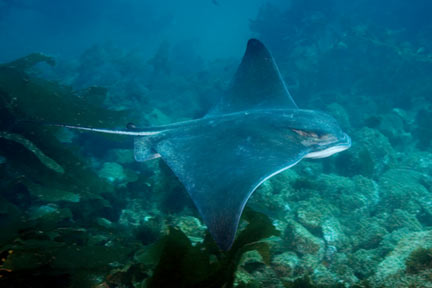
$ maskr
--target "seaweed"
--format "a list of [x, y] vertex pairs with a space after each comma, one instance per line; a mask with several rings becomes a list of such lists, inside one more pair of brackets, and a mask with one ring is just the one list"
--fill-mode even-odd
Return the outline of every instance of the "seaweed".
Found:
[[375, 162], [372, 155], [370, 151], [365, 148], [361, 148], [357, 149], [353, 149], [342, 154], [338, 155], [334, 158], [335, 168], [338, 174], [345, 176], [350, 177], [357, 175], [362, 175], [366, 177], [373, 177], [375, 170]]
[[36, 78], [26, 72], [34, 65], [42, 61], [54, 64], [52, 59], [40, 54], [34, 54], [7, 64], [0, 65], [0, 154], [5, 156], [6, 164], [1, 166], [0, 229], [0, 252], [2, 260], [0, 264], [0, 287], [94, 287], [95, 280], [104, 276], [112, 270], [114, 263], [124, 263], [135, 246], [122, 244], [118, 237], [112, 238], [113, 231], [102, 230], [92, 227], [90, 232], [83, 228], [92, 224], [88, 219], [105, 216], [111, 208], [108, 195], [117, 187], [102, 179], [93, 171], [91, 162], [80, 155], [80, 147], [73, 143], [62, 143], [55, 134], [58, 129], [43, 125], [44, 122], [51, 122], [113, 127], [119, 123], [126, 123], [125, 112], [108, 111], [99, 104], [106, 94], [106, 90], [102, 88], [91, 88], [77, 92], [66, 86]]
[[160, 171], [163, 176], [163, 181], [157, 185], [160, 185], [159, 190], [163, 192], [160, 197], [160, 208], [163, 213], [172, 214], [176, 214], [181, 212], [185, 207], [189, 207], [195, 209], [192, 201], [183, 185], [179, 182], [177, 178], [170, 168], [162, 161], [159, 161], [159, 167]]
[[[4, 247], [2, 254], [3, 258], [0, 267], [0, 287], [92, 287], [98, 282], [96, 276], [103, 276], [109, 272], [112, 268], [113, 263], [118, 263], [125, 262], [134, 247], [133, 245], [126, 246], [118, 241], [113, 241], [112, 246], [100, 245], [94, 245], [84, 239], [81, 243], [77, 241], [72, 243], [65, 242], [63, 238], [70, 238], [70, 232], [78, 230], [71, 230], [58, 228], [46, 234], [56, 235], [52, 241], [48, 235], [43, 239], [36, 239], [33, 237], [27, 240], [21, 239], [15, 243]], [[45, 285], [50, 281], [54, 282], [50, 285]], [[82, 230], [83, 235], [88, 233], [84, 230]]]
[[20, 71], [25, 71], [42, 62], [44, 62], [51, 66], [55, 66], [55, 59], [51, 57], [41, 53], [33, 53], [26, 56], [25, 56], [13, 61], [2, 65], [3, 66], [9, 67]]
[[20, 144], [35, 155], [40, 161], [43, 164], [48, 168], [54, 171], [55, 172], [62, 174], [64, 173], [64, 169], [56, 162], [52, 159], [44, 154], [41, 150], [30, 141], [21, 136], [21, 135], [10, 133], [0, 131], [0, 138], [16, 142], [16, 143]]
[[304, 278], [298, 278], [293, 281], [284, 281], [283, 285], [287, 288], [314, 288], [318, 286], [313, 285], [309, 277], [307, 276], [302, 277]]
[[[28, 56], [0, 66], [0, 151], [6, 156], [8, 163], [7, 178], [17, 180], [7, 189], [12, 190], [19, 185], [24, 185], [30, 191], [37, 191], [32, 195], [54, 194], [49, 192], [55, 191], [68, 193], [95, 198], [104, 193], [113, 192], [113, 186], [101, 179], [92, 171], [90, 163], [79, 155], [79, 147], [73, 144], [62, 143], [54, 133], [60, 128], [54, 128], [41, 124], [46, 122], [55, 123], [81, 124], [85, 125], [113, 127], [119, 123], [126, 123], [126, 112], [110, 111], [99, 105], [107, 90], [100, 87], [93, 87], [77, 92], [66, 86], [31, 76], [25, 71], [41, 61], [54, 65], [54, 60], [42, 54], [32, 54]], [[120, 139], [111, 137], [110, 139]]]
[[[343, 284], [325, 285], [315, 285], [308, 275], [301, 277], [296, 279], [292, 281], [283, 281], [283, 284], [285, 288], [342, 288], [347, 287]], [[367, 286], [359, 286], [362, 287], [369, 287]], [[358, 286], [353, 286], [356, 287], [360, 287]]]
[[409, 273], [413, 274], [417, 274], [425, 270], [431, 270], [432, 268], [432, 248], [427, 249], [425, 248], [419, 248], [411, 252], [411, 253], [406, 260], [406, 271]]
[[237, 238], [230, 251], [224, 252], [219, 251], [214, 242], [208, 234], [204, 242], [193, 246], [191, 242], [183, 232], [171, 227], [168, 234], [155, 247], [161, 252], [157, 253], [160, 259], [151, 278], [147, 279], [147, 288], [158, 287], [204, 287], [208, 288], [225, 287], [233, 287], [235, 277], [234, 275], [241, 257], [247, 251], [255, 250], [260, 253], [265, 263], [269, 265], [270, 259], [270, 249], [267, 243], [259, 241], [263, 239], [279, 233], [272, 224], [270, 219], [260, 213], [247, 209], [244, 214], [244, 219], [248, 221], [246, 228], [239, 233]]
[[153, 243], [160, 238], [161, 234], [161, 226], [162, 226], [157, 219], [150, 219], [149, 221], [142, 223], [141, 224], [141, 225], [134, 229], [135, 238], [137, 238], [142, 244], [147, 245]]
[[414, 131], [415, 136], [419, 139], [418, 140], [417, 146], [422, 150], [427, 150], [431, 142], [432, 138], [432, 131], [430, 128], [430, 123], [432, 123], [432, 111], [421, 109], [418, 113], [416, 117], [417, 128]]

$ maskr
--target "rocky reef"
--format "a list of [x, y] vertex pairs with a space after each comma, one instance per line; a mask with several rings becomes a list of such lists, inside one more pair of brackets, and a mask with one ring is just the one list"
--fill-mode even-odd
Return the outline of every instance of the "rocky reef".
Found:
[[[33, 54], [0, 66], [0, 287], [7, 287], [299, 287], [432, 287], [432, 93], [430, 73], [432, 67], [432, 41], [421, 33], [410, 39], [400, 30], [362, 22], [360, 11], [349, 21], [316, 1], [310, 0], [316, 9], [311, 10], [299, 1], [285, 11], [266, 4], [251, 25], [251, 30], [272, 48], [291, 92], [300, 107], [323, 110], [334, 116], [353, 139], [352, 149], [327, 159], [305, 161], [263, 183], [249, 200], [233, 249], [227, 252], [220, 252], [209, 235], [186, 191], [162, 160], [135, 163], [129, 141], [117, 136], [92, 135], [51, 127], [46, 123], [64, 123], [97, 127], [123, 128], [129, 122], [155, 125], [202, 116], [225, 87], [235, 68], [231, 60], [221, 60], [203, 65], [199, 57], [194, 58], [196, 71], [179, 72], [180, 67], [170, 66], [175, 50], [166, 42], [149, 60], [108, 46], [95, 46], [84, 53], [75, 68], [55, 67], [54, 59], [42, 54]], [[282, 29], [282, 22], [291, 28]]]

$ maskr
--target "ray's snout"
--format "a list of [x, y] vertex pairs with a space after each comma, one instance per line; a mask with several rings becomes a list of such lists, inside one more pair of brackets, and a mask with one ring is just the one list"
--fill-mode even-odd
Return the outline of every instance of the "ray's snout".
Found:
[[344, 137], [343, 135], [342, 143], [344, 143], [346, 147], [346, 149], [350, 148], [352, 144], [352, 142], [351, 138], [348, 134], [344, 133], [343, 132]]

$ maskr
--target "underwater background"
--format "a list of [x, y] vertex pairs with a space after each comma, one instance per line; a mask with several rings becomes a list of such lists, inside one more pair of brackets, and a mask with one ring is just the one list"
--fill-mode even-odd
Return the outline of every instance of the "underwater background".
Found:
[[[412, 287], [432, 287], [432, 33], [432, 1], [253, 0], [126, 1], [102, 0], [87, 1], [0, 0], [0, 180], [0, 287]], [[221, 252], [215, 245], [185, 189], [161, 159], [135, 163], [130, 138], [82, 133], [42, 124], [47, 122], [106, 128], [124, 129], [129, 122], [140, 127], [165, 124], [202, 117], [217, 101], [230, 82], [243, 54], [248, 38], [259, 38], [271, 51], [294, 99], [301, 108], [325, 111], [333, 116], [352, 138], [351, 149], [325, 159], [306, 160], [263, 183], [251, 197], [243, 214], [236, 242], [229, 252]]]

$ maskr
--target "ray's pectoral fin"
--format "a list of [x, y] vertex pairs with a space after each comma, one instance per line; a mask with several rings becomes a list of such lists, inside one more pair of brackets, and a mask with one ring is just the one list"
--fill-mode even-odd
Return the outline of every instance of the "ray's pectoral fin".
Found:
[[[304, 146], [295, 141], [295, 136], [273, 130], [270, 133], [268, 127], [242, 127], [234, 125], [215, 131], [204, 131], [199, 135], [181, 135], [164, 140], [158, 143], [155, 149], [174, 172], [183, 184], [193, 200], [210, 232], [220, 248], [227, 251], [232, 245], [242, 211], [247, 201], [255, 189], [268, 178], [294, 165], [304, 157], [307, 152]], [[294, 141], [290, 141], [289, 137]]]
[[265, 46], [258, 39], [249, 39], [246, 50], [240, 65], [232, 80], [230, 88], [223, 96], [220, 102], [214, 109], [210, 111], [209, 115], [229, 113], [240, 111], [257, 109], [282, 108], [297, 109], [297, 106], [292, 98], [282, 77], [277, 65], [272, 56]]
[[159, 158], [160, 156], [152, 147], [151, 139], [149, 137], [145, 136], [139, 136], [134, 138], [134, 157], [136, 161], [141, 162], [147, 161], [152, 159]]

